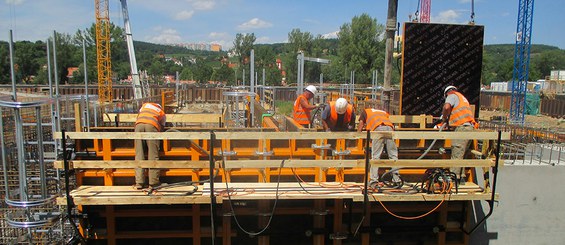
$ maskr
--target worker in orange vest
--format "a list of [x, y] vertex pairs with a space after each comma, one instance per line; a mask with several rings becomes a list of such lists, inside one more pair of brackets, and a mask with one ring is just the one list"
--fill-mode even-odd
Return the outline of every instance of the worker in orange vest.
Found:
[[[160, 104], [148, 102], [150, 103], [144, 103], [139, 111], [135, 125], [135, 132], [160, 132], [164, 129], [166, 121], [166, 115]], [[145, 160], [144, 143], [147, 147], [148, 153], [148, 160], [159, 160], [159, 140], [149, 140], [135, 139], [135, 161]], [[148, 169], [149, 183], [149, 187], [152, 189], [160, 185], [160, 169]], [[135, 168], [135, 189], [142, 189], [145, 183], [144, 178], [144, 168]]]
[[311, 111], [318, 107], [315, 105], [310, 105], [309, 100], [313, 98], [317, 91], [316, 86], [310, 85], [305, 88], [303, 93], [295, 100], [293, 110], [293, 119], [299, 124], [305, 127], [307, 127], [310, 125]]
[[348, 103], [345, 98], [339, 98], [334, 102], [330, 102], [328, 107], [327, 105], [322, 113], [322, 121], [324, 130], [329, 131], [344, 131], [353, 130], [355, 123], [355, 114], [352, 105]]
[[[363, 110], [359, 118], [359, 123], [358, 132], [362, 132], [363, 130], [376, 131], [393, 131], [394, 127], [389, 118], [389, 114], [383, 110], [369, 108], [364, 110]], [[398, 160], [398, 150], [394, 140], [391, 138], [385, 138], [382, 137], [372, 140], [372, 159], [380, 159], [385, 144], [387, 150], [388, 158], [392, 160]], [[370, 179], [369, 183], [373, 185], [379, 181], [378, 167], [371, 166], [370, 171]], [[392, 177], [395, 182], [400, 179], [398, 171], [394, 171]]]
[[[478, 124], [474, 118], [474, 113], [471, 109], [469, 102], [465, 96], [458, 92], [456, 87], [450, 85], [445, 88], [444, 91], [445, 102], [442, 111], [442, 123], [447, 124], [447, 129], [452, 129], [457, 132], [465, 132], [474, 131], [475, 128], [478, 128]], [[453, 139], [452, 144], [451, 159], [463, 159], [470, 142], [468, 139]], [[465, 174], [459, 166], [455, 168], [450, 168], [450, 171], [456, 174], [460, 184], [465, 184]]]

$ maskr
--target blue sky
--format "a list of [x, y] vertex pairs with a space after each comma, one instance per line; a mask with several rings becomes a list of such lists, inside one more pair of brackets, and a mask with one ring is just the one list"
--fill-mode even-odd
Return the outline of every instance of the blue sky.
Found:
[[[342, 24], [350, 22], [353, 17], [365, 13], [377, 19], [378, 23], [382, 24], [386, 22], [388, 0], [246, 0], [129, 0], [128, 4], [134, 40], [158, 43], [176, 43], [187, 42], [220, 43], [224, 49], [230, 48], [236, 33], [254, 33], [257, 38], [256, 43], [273, 43], [286, 42], [288, 33], [295, 27], [316, 35], [334, 36]], [[14, 40], [44, 40], [55, 31], [73, 34], [78, 30], [88, 28], [94, 21], [94, 0], [0, 0], [0, 40], [8, 41], [10, 28], [14, 33]], [[519, 0], [475, 0], [475, 24], [485, 26], [485, 44], [514, 43], [515, 37], [518, 5]], [[552, 45], [565, 49], [565, 0], [535, 0], [532, 43]], [[471, 0], [432, 0], [431, 13], [431, 22], [463, 24], [470, 20]], [[413, 15], [417, 8], [418, 0], [399, 0], [398, 13], [398, 22], [408, 21], [408, 16]], [[110, 20], [120, 26], [124, 23], [121, 16], [119, 0], [110, 0]]]

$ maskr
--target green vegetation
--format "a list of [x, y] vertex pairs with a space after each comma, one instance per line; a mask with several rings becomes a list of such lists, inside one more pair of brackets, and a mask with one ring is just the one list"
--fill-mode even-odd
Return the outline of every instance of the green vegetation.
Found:
[[[484, 48], [483, 60], [482, 83], [485, 84], [489, 84], [492, 82], [508, 81], [512, 80], [513, 65], [514, 59], [514, 44], [500, 44], [498, 45], [486, 45]], [[530, 53], [530, 67], [529, 80], [533, 81], [544, 78], [549, 75], [551, 70], [565, 70], [565, 51], [556, 47], [545, 45], [532, 45]]]
[[282, 115], [292, 116], [293, 107], [294, 101], [275, 101], [275, 103], [276, 113]]
[[[344, 23], [340, 28], [337, 39], [326, 39], [298, 29], [291, 30], [288, 34], [289, 43], [265, 44], [255, 44], [256, 38], [254, 33], [246, 34], [238, 33], [233, 40], [234, 47], [230, 52], [236, 55], [228, 58], [228, 52], [195, 51], [173, 46], [134, 41], [139, 71], [147, 71], [149, 82], [162, 83], [164, 75], [174, 75], [179, 72], [181, 80], [191, 80], [203, 83], [210, 81], [219, 81], [228, 85], [242, 84], [244, 69], [247, 84], [249, 80], [250, 64], [250, 49], [255, 51], [255, 71], [258, 75], [259, 83], [262, 79], [262, 71], [265, 70], [266, 85], [282, 85], [283, 78], [276, 61], [282, 61], [282, 68], [286, 74], [285, 84], [294, 84], [297, 80], [297, 52], [302, 51], [306, 57], [324, 58], [330, 60], [330, 64], [307, 62], [304, 68], [304, 77], [306, 83], [319, 82], [321, 72], [326, 83], [348, 83], [351, 71], [355, 71], [356, 84], [370, 84], [372, 70], [378, 70], [381, 82], [384, 65], [384, 55], [383, 24], [366, 14], [353, 17], [350, 23]], [[57, 75], [61, 83], [83, 83], [82, 40], [86, 42], [88, 78], [94, 82], [97, 78], [97, 72], [95, 38], [95, 25], [83, 30], [79, 30], [73, 35], [58, 33], [56, 42], [57, 48]], [[15, 43], [16, 79], [18, 83], [47, 84], [47, 72], [46, 45], [45, 41], [20, 41]], [[512, 80], [514, 44], [502, 44], [484, 46], [482, 84]], [[565, 51], [556, 47], [544, 45], [532, 45], [529, 80], [543, 79], [553, 70], [565, 70]], [[117, 82], [127, 78], [130, 73], [130, 67], [123, 29], [111, 24], [111, 51], [113, 80]], [[8, 55], [8, 43], [0, 41], [0, 83], [10, 83], [10, 63]], [[394, 60], [395, 71], [392, 76], [392, 83], [397, 84], [400, 79], [399, 60]], [[68, 67], [79, 67], [71, 79], [66, 76]]]

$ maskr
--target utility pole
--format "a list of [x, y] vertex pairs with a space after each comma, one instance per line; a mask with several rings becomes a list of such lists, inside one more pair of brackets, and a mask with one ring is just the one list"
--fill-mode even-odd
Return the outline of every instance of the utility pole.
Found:
[[385, 54], [384, 77], [383, 94], [382, 99], [384, 108], [388, 113], [390, 110], [391, 81], [392, 69], [393, 50], [394, 42], [394, 37], [396, 29], [397, 17], [397, 12], [398, 0], [389, 0], [388, 5], [388, 11], [387, 18], [385, 35], [386, 39], [385, 48], [386, 46]]

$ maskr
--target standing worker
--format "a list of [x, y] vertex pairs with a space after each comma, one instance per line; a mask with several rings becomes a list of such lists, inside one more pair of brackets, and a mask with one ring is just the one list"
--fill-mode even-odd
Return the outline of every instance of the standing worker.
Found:
[[330, 102], [328, 107], [327, 105], [322, 113], [322, 119], [323, 127], [325, 131], [330, 131], [334, 132], [339, 131], [345, 131], [352, 130], [355, 125], [355, 114], [353, 108], [353, 106], [349, 104], [345, 98], [339, 98], [334, 102]]
[[[394, 131], [394, 126], [390, 120], [389, 115], [386, 111], [376, 109], [368, 108], [361, 113], [359, 120], [359, 126], [357, 131], [361, 133], [364, 129], [371, 131]], [[388, 158], [392, 160], [398, 160], [398, 150], [394, 140], [391, 138], [383, 138], [381, 137], [377, 139], [373, 139], [372, 144], [372, 160], [380, 159], [385, 144], [387, 150]], [[369, 183], [373, 185], [379, 181], [378, 167], [371, 166], [370, 171], [370, 179]], [[394, 171], [392, 178], [393, 182], [400, 182], [400, 177], [398, 171]]]
[[311, 111], [317, 107], [317, 106], [309, 104], [309, 100], [313, 98], [317, 91], [316, 86], [310, 85], [305, 88], [303, 93], [300, 95], [298, 97], [294, 103], [293, 112], [293, 118], [296, 122], [304, 127], [308, 127], [310, 125]]
[[[139, 111], [135, 125], [135, 132], [160, 132], [164, 129], [166, 121], [166, 115], [160, 104], [148, 102], [150, 103], [144, 103]], [[159, 140], [149, 140], [135, 139], [135, 161], [145, 160], [144, 143], [147, 145], [148, 153], [148, 160], [159, 160]], [[148, 169], [149, 183], [149, 188], [152, 189], [160, 185], [160, 169]], [[145, 183], [144, 178], [144, 168], [135, 168], [135, 189], [142, 189]]]
[[[458, 92], [456, 87], [451, 85], [446, 87], [444, 91], [445, 101], [442, 111], [442, 123], [447, 125], [449, 129], [453, 129], [457, 132], [465, 132], [472, 131], [476, 128], [478, 128], [478, 124], [474, 119], [474, 113], [471, 109], [469, 102], [462, 94]], [[468, 139], [453, 139], [452, 144], [451, 159], [463, 159], [470, 142]], [[460, 167], [450, 168], [451, 172], [455, 173], [460, 184], [465, 184], [465, 174]]]

